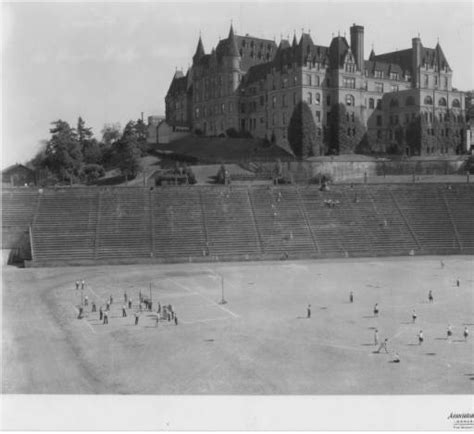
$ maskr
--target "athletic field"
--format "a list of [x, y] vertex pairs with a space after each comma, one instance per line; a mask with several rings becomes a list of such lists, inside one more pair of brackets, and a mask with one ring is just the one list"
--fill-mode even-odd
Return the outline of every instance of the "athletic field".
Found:
[[[472, 394], [474, 383], [473, 335], [464, 341], [464, 326], [474, 335], [473, 299], [474, 281], [474, 257], [470, 256], [433, 257], [232, 263], [18, 269], [3, 267], [3, 393], [92, 394]], [[85, 308], [86, 318], [77, 319], [77, 309], [81, 302], [81, 290], [75, 290], [75, 281], [84, 279], [86, 284], [83, 296], [101, 306], [112, 294], [113, 300], [108, 326], [101, 324], [98, 313], [90, 313], [90, 306]], [[163, 319], [156, 325], [156, 303], [172, 305], [178, 317], [178, 325]], [[149, 298], [151, 289], [153, 312], [142, 312], [138, 325], [133, 322], [140, 291]], [[375, 353], [374, 329], [379, 329], [379, 339], [389, 338], [388, 352]], [[122, 318], [123, 292], [133, 299], [133, 309], [127, 309], [127, 317]], [[419, 346], [417, 334], [422, 329], [426, 340]], [[448, 341], [446, 333], [448, 324], [452, 324], [453, 336]], [[375, 303], [379, 304], [379, 318], [372, 315]], [[395, 351], [400, 355], [401, 363], [392, 363]], [[428, 303], [428, 290], [433, 292], [434, 302]], [[354, 292], [354, 303], [349, 302], [349, 292]], [[311, 318], [307, 319], [307, 307], [311, 304]], [[412, 323], [413, 308], [419, 317]]]

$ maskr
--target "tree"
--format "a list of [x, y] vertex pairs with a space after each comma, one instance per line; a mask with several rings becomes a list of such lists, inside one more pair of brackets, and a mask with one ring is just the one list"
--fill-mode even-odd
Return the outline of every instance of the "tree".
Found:
[[340, 103], [332, 106], [330, 114], [326, 138], [327, 144], [329, 149], [338, 154], [349, 154], [354, 153], [359, 146], [366, 132], [366, 130], [360, 121], [354, 113], [348, 113], [344, 104]]
[[303, 159], [313, 155], [319, 155], [321, 151], [321, 140], [318, 140], [316, 133], [316, 127], [311, 110], [305, 101], [300, 101], [296, 106], [292, 114], [288, 128], [288, 140], [293, 153], [299, 158]]
[[82, 169], [82, 174], [85, 179], [88, 183], [92, 183], [96, 181], [101, 177], [105, 175], [105, 171], [103, 167], [101, 165], [97, 164], [86, 164]]
[[422, 116], [418, 115], [415, 119], [411, 120], [406, 129], [405, 138], [406, 136], [406, 142], [408, 147], [410, 151], [410, 155], [420, 155], [421, 151], [422, 141], [423, 136], [422, 131]]
[[138, 146], [142, 154], [142, 155], [146, 155], [148, 148], [147, 138], [148, 134], [148, 130], [147, 126], [142, 119], [138, 119], [135, 124], [135, 130], [136, 130]]
[[140, 164], [139, 159], [141, 155], [139, 147], [138, 137], [134, 122], [130, 121], [126, 125], [121, 138], [118, 141], [116, 147], [116, 163], [121, 172], [127, 179], [130, 177], [135, 177], [140, 169]]
[[99, 145], [101, 150], [101, 164], [105, 167], [110, 167], [113, 165], [115, 158], [115, 147], [117, 143], [121, 136], [121, 128], [119, 123], [113, 124], [105, 124], [101, 132], [103, 136]]
[[46, 149], [46, 160], [45, 165], [54, 173], [58, 175], [60, 180], [68, 180], [72, 183], [73, 176], [78, 176], [83, 159], [76, 131], [70, 127], [68, 123], [59, 119], [58, 121], [52, 122], [53, 128], [50, 128], [51, 138], [48, 142]]

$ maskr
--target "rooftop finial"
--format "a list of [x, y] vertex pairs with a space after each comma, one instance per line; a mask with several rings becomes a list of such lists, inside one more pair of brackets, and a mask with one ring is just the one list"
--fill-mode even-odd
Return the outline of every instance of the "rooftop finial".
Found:
[[439, 45], [439, 36], [437, 36], [437, 42]]

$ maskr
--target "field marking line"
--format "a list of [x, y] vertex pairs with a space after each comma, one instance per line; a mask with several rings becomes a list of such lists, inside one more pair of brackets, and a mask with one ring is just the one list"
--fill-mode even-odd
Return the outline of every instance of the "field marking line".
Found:
[[[96, 334], [95, 330], [93, 328], [87, 320], [85, 320], [85, 323], [90, 329], [94, 334]], [[78, 315], [79, 311], [71, 302], [71, 305], [76, 313], [77, 313]]]
[[226, 316], [227, 317], [222, 317], [210, 318], [201, 320], [189, 321], [179, 321], [182, 322], [184, 324], [188, 325], [198, 323], [204, 323], [221, 320], [227, 320], [230, 318]]
[[181, 298], [190, 297], [194, 295], [200, 295], [196, 292], [189, 292], [185, 293], [179, 294], [172, 293], [158, 294], [161, 299], [161, 297], [166, 298]]
[[[236, 318], [239, 318], [239, 315], [238, 315], [209, 298], [198, 292], [195, 293], [207, 301], [211, 303]], [[182, 288], [191, 293], [193, 292], [192, 290], [179, 282], [174, 280], [174, 279], [169, 278], [165, 279], [168, 280], [174, 284]]]
[[93, 289], [91, 285], [87, 285], [87, 288], [90, 289], [90, 290], [99, 300], [104, 301], [105, 301], [105, 299], [98, 295]]

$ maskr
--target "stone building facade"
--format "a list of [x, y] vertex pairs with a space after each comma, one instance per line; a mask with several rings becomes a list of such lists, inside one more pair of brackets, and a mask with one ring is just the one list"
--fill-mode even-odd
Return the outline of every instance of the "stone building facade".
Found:
[[[298, 41], [295, 34], [291, 43], [283, 38], [278, 45], [272, 40], [236, 35], [231, 25], [228, 37], [220, 41], [215, 49], [206, 54], [200, 37], [191, 67], [185, 75], [180, 71], [176, 72], [166, 96], [166, 121], [172, 127], [188, 126], [192, 131], [211, 136], [224, 135], [231, 129], [250, 133], [253, 137], [266, 138], [280, 145], [288, 145], [288, 125], [295, 106], [301, 101], [305, 101], [311, 109], [318, 136], [324, 136], [330, 115], [336, 104], [344, 104], [349, 122], [360, 121], [366, 129], [372, 151], [388, 151], [397, 141], [396, 130], [405, 129], [411, 121], [423, 117], [422, 134], [431, 134], [433, 119], [444, 121], [451, 111], [459, 119], [465, 119], [465, 97], [452, 86], [452, 71], [439, 44], [434, 48], [425, 48], [419, 38], [413, 38], [411, 48], [377, 55], [372, 50], [367, 61], [364, 54], [364, 27], [354, 24], [350, 29], [350, 44], [344, 36], [333, 37], [329, 46], [315, 44], [309, 33], [303, 33]], [[397, 142], [404, 152], [411, 154], [439, 154], [459, 152], [465, 139], [461, 121], [458, 132], [459, 146], [439, 146], [427, 149], [418, 144]]]

